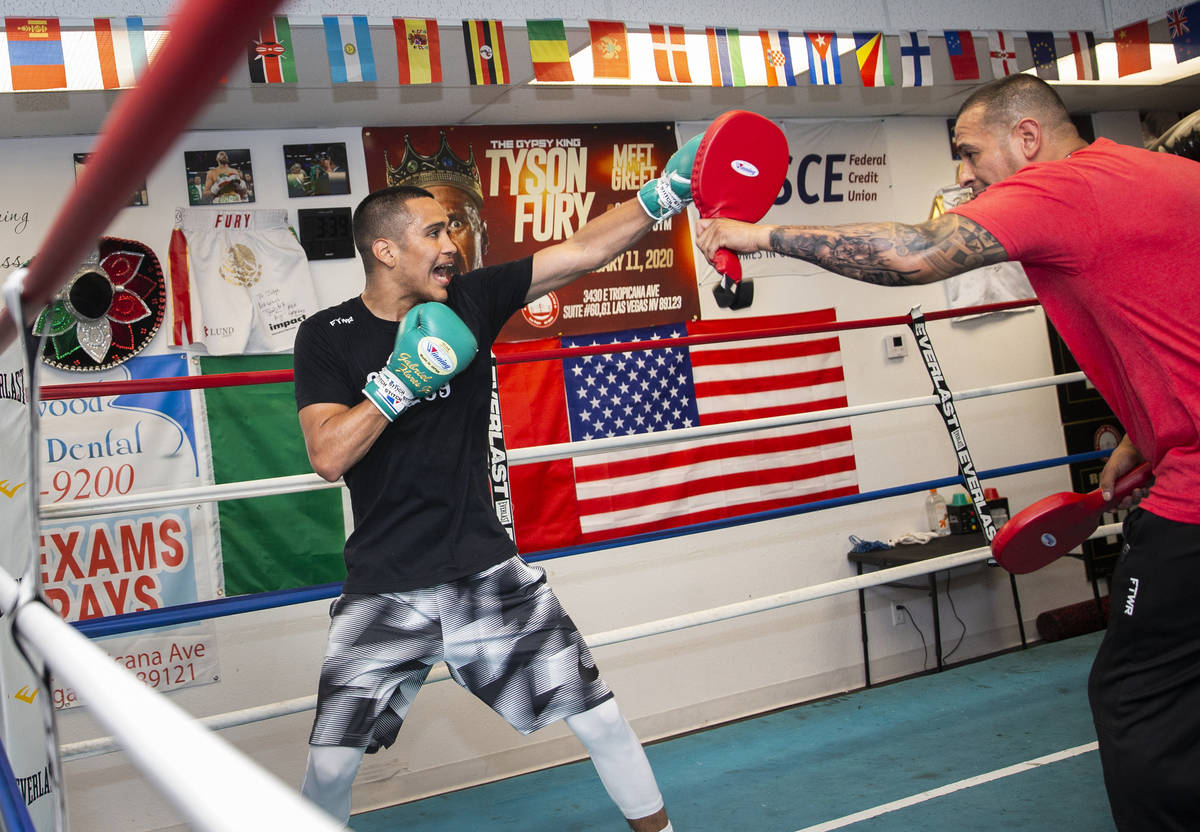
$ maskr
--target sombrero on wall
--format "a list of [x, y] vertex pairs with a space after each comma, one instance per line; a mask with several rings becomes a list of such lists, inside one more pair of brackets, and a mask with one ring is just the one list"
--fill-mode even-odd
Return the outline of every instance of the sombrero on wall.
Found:
[[165, 294], [163, 274], [158, 259], [148, 247], [137, 241], [104, 236], [90, 257], [80, 266], [34, 323], [33, 334], [47, 336], [42, 353], [43, 362], [71, 372], [103, 370], [120, 364], [144, 349], [162, 324], [165, 310]]

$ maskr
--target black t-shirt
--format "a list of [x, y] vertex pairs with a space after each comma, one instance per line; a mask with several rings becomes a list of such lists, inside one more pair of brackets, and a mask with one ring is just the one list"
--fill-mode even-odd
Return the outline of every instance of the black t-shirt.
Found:
[[[532, 257], [459, 275], [450, 283], [448, 303], [477, 338], [479, 353], [445, 388], [413, 404], [385, 429], [365, 455], [343, 475], [351, 496], [355, 527], [343, 551], [348, 575], [342, 591], [349, 593], [399, 592], [433, 585], [479, 572], [512, 556], [516, 550], [492, 508], [486, 465], [489, 459], [487, 436], [491, 388], [490, 347], [504, 323], [523, 305], [532, 279]], [[358, 296], [307, 318], [299, 328], [294, 347], [295, 392], [298, 410], [315, 403], [359, 404], [368, 374], [379, 371], [391, 353], [399, 323], [376, 318]]]

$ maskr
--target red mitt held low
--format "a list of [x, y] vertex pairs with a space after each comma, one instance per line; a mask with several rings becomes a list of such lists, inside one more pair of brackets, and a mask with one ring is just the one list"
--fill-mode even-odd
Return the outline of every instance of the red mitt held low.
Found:
[[[789, 154], [786, 138], [777, 124], [762, 116], [748, 111], [734, 110], [721, 115], [707, 128], [699, 145], [692, 170], [692, 196], [701, 218], [726, 218], [755, 223], [764, 216], [776, 199], [787, 174]], [[749, 280], [742, 280], [740, 261], [731, 250], [719, 249], [713, 263], [723, 278], [713, 292], [719, 305], [736, 309], [748, 307], [753, 299], [753, 286]]]
[[1151, 466], [1147, 463], [1137, 467], [1116, 482], [1112, 499], [1105, 501], [1099, 488], [1086, 494], [1062, 492], [1043, 498], [1014, 515], [997, 533], [991, 543], [993, 558], [1012, 574], [1023, 574], [1042, 568], [1083, 543], [1097, 529], [1102, 512], [1110, 510], [1151, 478]]

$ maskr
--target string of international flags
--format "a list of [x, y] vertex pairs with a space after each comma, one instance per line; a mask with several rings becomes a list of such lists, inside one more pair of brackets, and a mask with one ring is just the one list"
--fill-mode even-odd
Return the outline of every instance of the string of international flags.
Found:
[[[706, 27], [707, 67], [694, 67], [696, 53], [689, 54], [685, 26], [650, 24], [650, 56], [659, 84], [705, 84], [704, 68], [713, 87], [762, 85], [795, 87], [806, 69], [810, 85], [843, 84], [838, 32], [767, 29], [745, 34], [734, 28]], [[68, 56], [64, 52], [61, 24], [57, 18], [5, 18], [7, 57], [14, 91], [66, 89]], [[100, 66], [100, 89], [131, 87], [154, 53], [141, 17], [93, 18], [95, 54], [87, 57]], [[377, 81], [376, 59], [366, 16], [330, 15], [321, 19], [331, 79], [335, 84]], [[984, 38], [972, 30], [947, 30], [942, 33], [954, 81], [980, 80], [981, 57], [997, 78], [1020, 71], [1013, 32], [989, 30]], [[393, 18], [399, 84], [442, 84], [442, 35], [437, 19]], [[512, 83], [504, 25], [500, 20], [469, 19], [461, 22], [469, 81], [473, 86]], [[287, 16], [277, 15], [261, 29], [246, 51], [250, 78], [253, 84], [298, 83], [297, 57]], [[1055, 32], [1024, 32], [1038, 76], [1059, 80], [1060, 58], [1073, 57], [1074, 77], [1065, 80], [1098, 80], [1095, 34], [1087, 31], [1067, 32], [1070, 52], [1060, 53]], [[575, 77], [563, 19], [526, 20], [526, 31], [534, 77], [539, 82], [588, 83]], [[631, 38], [624, 22], [589, 20], [592, 79], [617, 82], [631, 79]], [[851, 33], [859, 78], [864, 87], [895, 86], [884, 32]], [[898, 33], [902, 87], [935, 85], [928, 31], [906, 31]], [[1119, 78], [1151, 69], [1149, 19], [1114, 30]], [[1200, 56], [1200, 44], [1194, 27], [1200, 24], [1200, 2], [1167, 11], [1166, 20], [1178, 63]], [[759, 71], [746, 72], [753, 62]]]

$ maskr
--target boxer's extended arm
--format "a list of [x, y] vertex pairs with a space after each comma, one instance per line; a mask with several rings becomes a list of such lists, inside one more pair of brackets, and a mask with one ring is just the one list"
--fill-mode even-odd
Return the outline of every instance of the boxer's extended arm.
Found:
[[630, 247], [650, 229], [655, 222], [643, 210], [636, 200], [630, 200], [589, 221], [564, 242], [537, 251], [533, 258], [533, 277], [525, 301], [531, 301], [607, 264], [618, 254]]
[[336, 481], [365, 455], [390, 422], [370, 400], [365, 399], [354, 407], [333, 403], [320, 403], [309, 405], [299, 411], [299, 419], [311, 465], [316, 473], [328, 482]]
[[691, 171], [701, 136], [697, 136], [678, 149], [668, 161], [661, 176], [644, 184], [635, 199], [623, 203], [588, 222], [563, 242], [534, 253], [532, 282], [526, 297], [527, 303], [607, 264], [618, 254], [628, 249], [657, 222], [682, 211], [691, 201]]
[[808, 226], [757, 226], [726, 220], [701, 220], [698, 226], [697, 245], [710, 260], [720, 246], [739, 252], [767, 250], [804, 260], [841, 275], [865, 282], [892, 286], [931, 283], [987, 265], [1009, 260], [1007, 252], [991, 233], [975, 222], [957, 214], [947, 213], [938, 218], [914, 225], [890, 222], [854, 224], [828, 227]]

